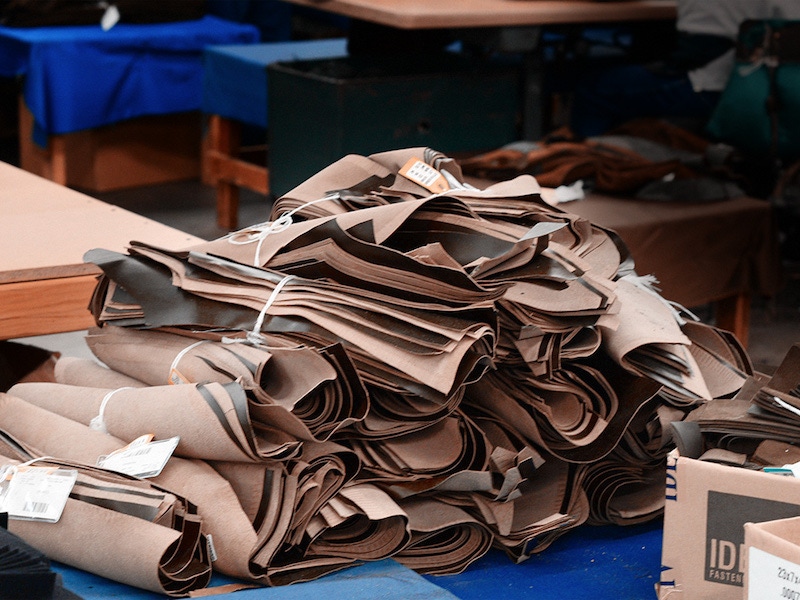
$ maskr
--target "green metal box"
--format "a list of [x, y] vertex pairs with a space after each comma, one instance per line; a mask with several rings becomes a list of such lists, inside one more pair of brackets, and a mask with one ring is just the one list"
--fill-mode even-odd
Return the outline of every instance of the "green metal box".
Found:
[[521, 93], [519, 71], [507, 65], [468, 60], [463, 56], [447, 54], [433, 58], [396, 60], [353, 57], [272, 63], [268, 68], [268, 160], [271, 193], [280, 196], [330, 164], [349, 154], [369, 154], [408, 147], [427, 146], [449, 155], [491, 150], [518, 139], [518, 111]]

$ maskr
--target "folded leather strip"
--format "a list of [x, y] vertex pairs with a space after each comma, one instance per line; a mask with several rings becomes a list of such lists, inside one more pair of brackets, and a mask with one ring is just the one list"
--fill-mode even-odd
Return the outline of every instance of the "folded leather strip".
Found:
[[78, 462], [35, 456], [18, 452], [14, 456], [0, 455], [3, 464], [14, 464], [36, 458], [36, 466], [75, 469], [79, 474], [58, 523], [48, 523], [29, 520], [10, 520], [8, 529], [51, 558], [114, 580], [171, 596], [188, 596], [191, 591], [207, 587], [212, 572], [206, 537], [201, 532], [201, 519], [195, 506], [184, 499], [152, 483], [104, 470]]
[[[256, 535], [229, 483], [204, 461], [191, 460], [173, 456], [160, 474], [150, 481], [190, 500], [203, 520], [203, 533], [212, 537], [217, 556], [213, 567], [221, 572], [239, 578], [252, 578], [248, 563], [248, 554], [256, 542]], [[126, 444], [122, 440], [92, 429], [87, 426], [32, 404], [9, 394], [0, 394], [0, 428], [22, 444], [31, 455], [57, 456], [61, 459], [94, 465], [99, 457], [123, 448]]]
[[128, 443], [149, 432], [159, 440], [179, 435], [180, 441], [175, 451], [178, 456], [208, 460], [226, 460], [253, 461], [286, 458], [298, 453], [302, 442], [270, 424], [254, 424], [249, 415], [246, 396], [240, 385], [236, 382], [227, 384], [216, 383], [109, 390], [51, 383], [22, 383], [15, 386], [8, 392], [19, 398], [88, 426], [101, 413], [107, 432]]
[[392, 557], [400, 563], [423, 574], [436, 575], [455, 574], [460, 573], [485, 554], [491, 547], [493, 537], [490, 530], [483, 524], [458, 507], [440, 501], [432, 497], [412, 497], [399, 503], [409, 518], [409, 525], [411, 532], [411, 541], [402, 549]]
[[224, 343], [213, 339], [187, 340], [186, 336], [159, 331], [107, 326], [90, 330], [86, 340], [94, 355], [113, 370], [131, 376], [152, 386], [180, 383], [216, 382], [222, 384], [239, 383], [247, 394], [248, 411], [253, 421], [264, 427], [277, 428], [303, 440], [325, 441], [338, 431], [365, 419], [369, 406], [369, 399], [363, 385], [348, 356], [338, 343], [319, 349], [287, 346], [279, 347], [283, 342], [276, 338], [271, 340], [269, 349], [241, 343]]

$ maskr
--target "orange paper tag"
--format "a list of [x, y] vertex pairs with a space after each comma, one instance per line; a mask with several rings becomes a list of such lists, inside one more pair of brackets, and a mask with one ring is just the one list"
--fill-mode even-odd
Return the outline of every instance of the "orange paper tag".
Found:
[[444, 177], [440, 172], [424, 162], [416, 158], [411, 158], [399, 171], [400, 175], [421, 186], [433, 193], [439, 193], [447, 191], [450, 187]]

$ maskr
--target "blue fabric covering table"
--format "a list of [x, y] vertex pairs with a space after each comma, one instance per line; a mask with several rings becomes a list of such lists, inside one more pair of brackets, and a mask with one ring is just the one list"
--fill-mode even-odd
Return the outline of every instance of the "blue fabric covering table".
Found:
[[220, 45], [207, 47], [204, 52], [204, 72], [202, 106], [204, 112], [210, 115], [209, 128], [203, 163], [203, 181], [217, 187], [217, 221], [220, 227], [230, 230], [236, 229], [238, 224], [238, 199], [239, 187], [244, 187], [265, 195], [269, 193], [268, 170], [266, 166], [240, 157], [241, 125], [247, 125], [256, 129], [255, 134], [263, 138], [260, 145], [266, 145], [268, 89], [267, 65], [275, 62], [347, 56], [347, 38], [262, 43], [251, 45]]
[[[649, 523], [625, 527], [609, 526], [597, 527], [583, 526], [567, 533], [542, 552], [519, 564], [515, 564], [503, 553], [494, 549], [470, 566], [463, 574], [443, 576], [421, 576], [391, 560], [368, 563], [308, 582], [275, 588], [258, 588], [235, 592], [235, 598], [242, 600], [318, 600], [322, 598], [345, 598], [349, 600], [453, 600], [571, 600], [577, 598], [592, 598], [596, 600], [647, 600], [656, 598], [655, 586], [659, 578], [663, 521], [657, 520]], [[66, 588], [88, 600], [115, 598], [126, 600], [155, 600], [164, 596], [130, 587], [56, 563], [53, 569], [61, 574]], [[234, 580], [215, 575], [210, 586], [224, 585]]]
[[203, 50], [207, 45], [256, 43], [259, 39], [259, 31], [252, 25], [235, 23], [208, 15], [199, 20], [148, 24], [117, 24], [106, 32], [99, 25], [79, 26], [56, 26], [29, 28], [0, 27], [0, 76], [22, 76], [24, 101], [35, 119], [34, 138], [39, 145], [46, 145], [48, 136], [90, 129], [140, 116], [169, 114], [199, 110], [202, 102]]
[[246, 45], [220, 45], [207, 47], [204, 51], [204, 65], [202, 107], [203, 112], [220, 116], [263, 128], [267, 128], [267, 66], [273, 62], [345, 56], [347, 52], [347, 40], [343, 38], [279, 42]]

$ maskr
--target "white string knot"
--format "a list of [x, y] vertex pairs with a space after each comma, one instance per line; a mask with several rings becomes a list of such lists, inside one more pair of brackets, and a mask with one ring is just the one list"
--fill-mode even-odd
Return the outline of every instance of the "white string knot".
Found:
[[169, 370], [168, 379], [168, 383], [173, 384], [178, 384], [183, 383], [183, 379], [178, 374], [177, 367], [181, 359], [190, 351], [194, 348], [204, 343], [209, 342], [209, 340], [200, 340], [195, 342], [181, 350], [175, 357], [172, 362]]
[[275, 301], [282, 288], [290, 281], [296, 278], [294, 275], [288, 275], [281, 279], [271, 293], [259, 314], [252, 330], [247, 333], [245, 339], [225, 337], [222, 340], [223, 343], [249, 343], [254, 346], [264, 346], [266, 341], [262, 334], [261, 329], [269, 309]]
[[270, 235], [281, 232], [293, 224], [293, 215], [307, 207], [320, 202], [332, 200], [338, 200], [340, 196], [338, 192], [334, 192], [321, 198], [307, 202], [293, 209], [282, 214], [275, 221], [269, 221], [254, 225], [228, 235], [227, 238], [230, 243], [234, 245], [245, 245], [253, 243], [257, 243], [256, 250], [254, 255], [253, 266], [257, 267], [261, 267], [260, 253], [264, 242]]
[[109, 401], [113, 395], [122, 390], [134, 389], [130, 387], [122, 387], [108, 392], [104, 397], [99, 408], [99, 413], [96, 417], [92, 418], [89, 425], [91, 429], [107, 434], [108, 432], [104, 419], [104, 412]]

